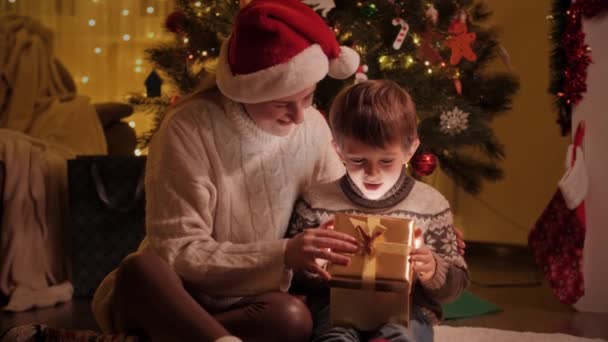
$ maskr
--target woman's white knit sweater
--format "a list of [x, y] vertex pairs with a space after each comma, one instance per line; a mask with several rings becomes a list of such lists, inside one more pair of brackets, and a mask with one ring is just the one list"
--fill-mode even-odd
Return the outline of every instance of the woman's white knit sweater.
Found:
[[[335, 180], [345, 172], [331, 145], [331, 134], [323, 116], [312, 107], [306, 110], [304, 123], [296, 126], [287, 137], [278, 137], [260, 130], [248, 116], [241, 105], [225, 99], [218, 101], [195, 99], [178, 107], [165, 118], [150, 147], [146, 171], [146, 219], [147, 235], [139, 250], [152, 249], [171, 265], [198, 299], [210, 305], [224, 307], [233, 301], [218, 301], [217, 298], [254, 295], [269, 291], [286, 290], [291, 277], [284, 264], [285, 236], [293, 206], [299, 194], [313, 184]], [[95, 295], [93, 306], [98, 322], [107, 330], [111, 328], [102, 324], [108, 317], [114, 274], [110, 274], [104, 281]]]

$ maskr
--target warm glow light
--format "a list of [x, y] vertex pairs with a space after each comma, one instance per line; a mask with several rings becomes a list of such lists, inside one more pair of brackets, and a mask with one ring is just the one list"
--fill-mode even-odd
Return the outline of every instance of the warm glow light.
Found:
[[124, 34], [122, 38], [124, 41], [129, 41], [131, 38], [129, 34]]
[[134, 69], [135, 72], [137, 73], [141, 73], [142, 71], [142, 67], [140, 66], [136, 66]]
[[136, 125], [134, 121], [129, 121], [129, 123], [128, 123], [131, 128], [135, 128]]
[[201, 55], [203, 56], [207, 56], [208, 54], [208, 53], [206, 50], [202, 52]]
[[427, 71], [428, 74], [432, 74], [432, 70], [430, 67]]
[[186, 45], [189, 41], [189, 38], [185, 37], [183, 40], [183, 41]]
[[15, 0], [8, 0], [10, 4], [11, 3], [15, 3], [17, 1]]
[[94, 48], [94, 53], [96, 54], [100, 54], [102, 51], [103, 50], [99, 47], [95, 47], [97, 48]]
[[430, 62], [429, 61], [425, 61], [424, 65], [425, 63], [425, 66], [429, 66], [430, 64]]
[[134, 155], [137, 156], [141, 156], [142, 153], [140, 149], [135, 149], [134, 151]]
[[199, 1], [198, 1], [193, 4], [197, 7], [201, 7], [202, 5], [203, 4]]
[[124, 16], [128, 16], [130, 12], [129, 11], [128, 9], [123, 9], [122, 11], [122, 15]]
[[154, 7], [150, 6], [148, 6], [146, 10], [148, 14], [150, 14], [154, 13]]
[[96, 21], [93, 19], [91, 19], [88, 21], [88, 25], [92, 27], [96, 25]]
[[148, 38], [153, 39], [155, 37], [155, 33], [153, 32], [148, 32], [147, 35]]
[[221, 13], [217, 12], [214, 14], [218, 17], [221, 15], [219, 14]]
[[84, 84], [87, 84], [89, 82], [89, 78], [88, 76], [84, 76], [81, 78], [81, 82]]
[[139, 58], [135, 60], [135, 64], [138, 65], [142, 65], [143, 63], [142, 59], [140, 58]]

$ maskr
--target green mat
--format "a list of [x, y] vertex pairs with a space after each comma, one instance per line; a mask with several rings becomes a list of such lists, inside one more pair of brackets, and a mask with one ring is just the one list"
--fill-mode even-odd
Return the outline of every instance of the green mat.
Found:
[[468, 318], [502, 311], [502, 309], [496, 305], [480, 298], [468, 291], [464, 291], [458, 299], [451, 303], [443, 305], [444, 312], [446, 320]]

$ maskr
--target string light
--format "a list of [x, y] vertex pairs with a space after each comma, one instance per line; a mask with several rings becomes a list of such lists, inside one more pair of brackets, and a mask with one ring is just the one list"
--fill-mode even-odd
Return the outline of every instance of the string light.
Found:
[[408, 55], [406, 58], [405, 67], [408, 68], [413, 64], [414, 64], [414, 59], [413, 57]]
[[153, 39], [155, 37], [155, 33], [153, 32], [149, 32], [148, 31], [147, 36], [149, 39]]
[[139, 58], [135, 60], [135, 64], [137, 65], [141, 65], [143, 64], [143, 60], [140, 58]]
[[128, 123], [131, 128], [135, 128], [136, 124], [134, 121], [129, 121], [129, 123]]
[[10, 2], [8, 3], [13, 3], [13, 4], [17, 1], [15, 0], [7, 0]]
[[431, 68], [428, 68], [427, 71], [428, 74], [432, 74], [432, 72], [433, 72]]
[[135, 72], [137, 73], [141, 73], [142, 71], [142, 67], [140, 66], [136, 66], [134, 69]]
[[96, 54], [100, 54], [102, 51], [103, 50], [99, 47], [95, 47], [94, 49], [94, 53]]
[[84, 75], [81, 79], [81, 81], [83, 84], [87, 84], [89, 81], [89, 77], [85, 75], [85, 77]]
[[186, 44], [189, 42], [189, 38], [187, 37], [186, 36], [183, 40], [183, 43]]
[[201, 7], [202, 5], [203, 4], [199, 1], [197, 1], [193, 4], [197, 7]]
[[154, 7], [150, 6], [148, 6], [146, 10], [148, 14], [153, 14], [154, 12]]
[[131, 38], [129, 34], [124, 34], [122, 38], [124, 41], [129, 41]]
[[96, 25], [96, 21], [94, 19], [90, 19], [88, 22], [88, 25], [92, 27], [94, 27]]
[[201, 55], [205, 57], [206, 56], [208, 55], [208, 52], [205, 50], [201, 52]]
[[134, 155], [137, 156], [141, 156], [142, 153], [140, 149], [135, 149], [134, 151]]
[[122, 11], [122, 15], [124, 16], [128, 16], [130, 12], [128, 9], [123, 9]]

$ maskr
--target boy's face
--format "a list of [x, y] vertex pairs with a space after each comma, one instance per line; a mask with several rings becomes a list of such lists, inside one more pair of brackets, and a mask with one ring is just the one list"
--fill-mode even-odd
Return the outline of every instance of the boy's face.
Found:
[[271, 101], [254, 104], [244, 104], [246, 110], [248, 114], [255, 123], [259, 127], [266, 132], [278, 136], [285, 136], [289, 134], [295, 125], [303, 122], [304, 118], [304, 110], [311, 106], [316, 86], [312, 86], [296, 94], [283, 98]]
[[365, 144], [355, 139], [344, 137], [341, 146], [334, 144], [336, 150], [346, 166], [347, 172], [352, 180], [367, 199], [375, 200], [381, 198], [389, 190], [393, 187], [402, 172], [403, 164], [408, 162], [419, 145], [419, 140], [417, 139], [413, 142], [411, 147], [407, 150], [402, 146], [401, 142], [390, 143], [382, 148], [373, 147]]

